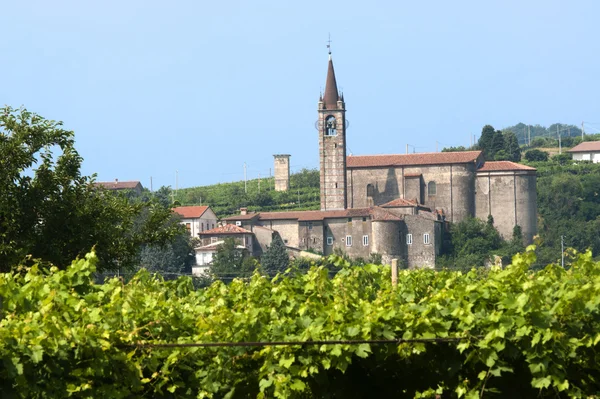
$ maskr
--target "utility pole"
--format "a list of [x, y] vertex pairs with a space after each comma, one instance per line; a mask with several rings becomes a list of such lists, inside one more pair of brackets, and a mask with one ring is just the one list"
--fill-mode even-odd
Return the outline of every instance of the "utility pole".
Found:
[[407, 143], [406, 146], [406, 154], [408, 154], [409, 148], [408, 150], [409, 145]]
[[298, 188], [298, 205], [300, 208], [300, 191]]
[[178, 170], [176, 170], [176, 191], [178, 195]]
[[559, 144], [559, 154], [562, 154], [561, 136], [560, 133], [559, 126], [557, 123], [557, 132]]
[[528, 124], [527, 128], [528, 126], [528, 145], [531, 146], [531, 138], [530, 131], [530, 127]]
[[564, 236], [561, 235], [561, 264], [564, 269]]
[[150, 176], [150, 191], [153, 192], [153, 187], [152, 176]]
[[436, 139], [436, 152], [438, 152], [438, 142]]
[[244, 181], [245, 193], [247, 193], [247, 166], [245, 161], [243, 165], [244, 171]]
[[582, 128], [582, 142], [584, 139], [584, 124], [583, 120], [581, 124]]

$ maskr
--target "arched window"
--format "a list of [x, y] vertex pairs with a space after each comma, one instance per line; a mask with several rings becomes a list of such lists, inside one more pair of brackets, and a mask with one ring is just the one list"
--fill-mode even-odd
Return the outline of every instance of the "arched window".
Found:
[[437, 189], [436, 184], [434, 181], [430, 181], [428, 184], [428, 196], [435, 196], [437, 192]]
[[325, 135], [328, 136], [335, 136], [337, 135], [336, 124], [337, 124], [336, 119], [334, 116], [331, 115], [326, 118], [325, 125]]
[[367, 202], [367, 206], [374, 206], [374, 198], [373, 200], [374, 194], [374, 187], [372, 184], [368, 184], [366, 188]]

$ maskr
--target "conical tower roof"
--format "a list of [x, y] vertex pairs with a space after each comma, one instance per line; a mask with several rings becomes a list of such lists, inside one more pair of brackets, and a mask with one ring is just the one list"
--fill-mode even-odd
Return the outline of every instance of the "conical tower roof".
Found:
[[325, 105], [325, 109], [332, 110], [337, 109], [337, 102], [339, 99], [339, 94], [337, 86], [333, 64], [331, 54], [329, 54], [329, 59], [327, 76], [324, 95], [323, 100]]

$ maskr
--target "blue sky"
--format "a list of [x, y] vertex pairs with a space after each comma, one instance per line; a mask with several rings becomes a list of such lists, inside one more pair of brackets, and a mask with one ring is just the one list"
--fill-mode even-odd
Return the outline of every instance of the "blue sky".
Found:
[[84, 159], [83, 173], [98, 175], [98, 180], [139, 180], [146, 186], [173, 185], [178, 170], [180, 188], [243, 179], [243, 162], [248, 163], [248, 179], [268, 175], [275, 153], [291, 153], [292, 170], [318, 167], [318, 140], [314, 125], [319, 91], [324, 87], [327, 64], [326, 41], [330, 32], [338, 85], [344, 92], [349, 119], [348, 148], [354, 154], [403, 153], [407, 143], [418, 152], [435, 151], [435, 146], [470, 145], [469, 138], [487, 124], [500, 128], [521, 122], [535, 124], [600, 122], [598, 98], [600, 45], [597, 23], [600, 1], [370, 1], [148, 1], [23, 1], [6, 2], [0, 11], [1, 59], [0, 102], [16, 107], [23, 105], [47, 118], [64, 121], [66, 128], [75, 130], [77, 147]]

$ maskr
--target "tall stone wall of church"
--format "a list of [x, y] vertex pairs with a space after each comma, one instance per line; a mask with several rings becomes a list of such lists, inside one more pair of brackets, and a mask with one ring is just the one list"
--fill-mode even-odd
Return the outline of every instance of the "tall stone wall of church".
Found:
[[478, 172], [476, 186], [476, 216], [485, 221], [491, 213], [493, 217], [495, 226], [504, 239], [511, 239], [515, 225], [519, 225], [522, 230], [524, 243], [528, 244], [533, 241], [533, 237], [537, 232], [537, 208], [536, 177], [535, 173], [519, 171], [501, 171], [497, 172]]
[[[443, 209], [449, 222], [457, 222], [468, 216], [475, 216], [475, 164], [460, 164], [458, 165], [436, 165], [401, 167], [377, 168], [356, 168], [348, 169], [347, 175], [348, 189], [348, 207], [357, 208], [370, 206], [367, 200], [367, 185], [373, 185], [373, 205], [380, 205], [397, 198], [414, 199], [407, 196], [416, 190], [406, 188], [405, 180], [415, 181], [414, 175], [422, 174], [421, 180], [423, 197], [423, 203], [433, 209]], [[435, 183], [435, 193], [431, 193], [428, 189], [430, 181]], [[410, 174], [410, 178], [404, 176]]]
[[372, 243], [373, 241], [372, 252], [382, 254], [382, 262], [385, 264], [390, 264], [392, 259], [400, 259], [406, 266], [406, 256], [403, 243], [402, 227], [405, 227], [403, 222], [397, 221], [372, 221]]

